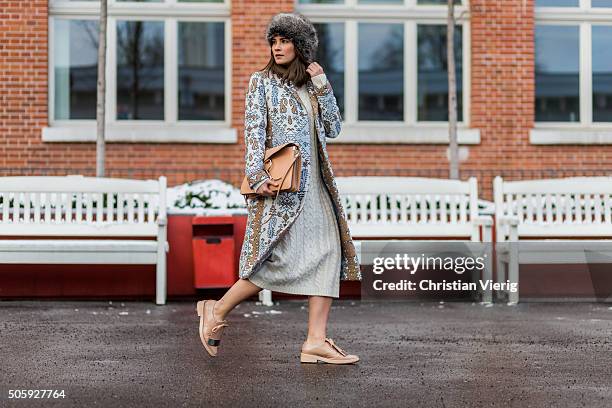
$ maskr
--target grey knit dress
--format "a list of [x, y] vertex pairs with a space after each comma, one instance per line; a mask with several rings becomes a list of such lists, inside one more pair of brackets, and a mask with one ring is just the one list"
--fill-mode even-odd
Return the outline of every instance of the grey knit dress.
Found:
[[301, 86], [297, 91], [308, 113], [310, 121], [311, 168], [309, 185], [301, 212], [284, 236], [280, 239], [270, 255], [263, 263], [260, 269], [248, 277], [251, 282], [262, 288], [289, 294], [314, 295], [339, 298], [341, 258], [340, 236], [331, 200], [321, 175], [312, 108], [306, 86]]

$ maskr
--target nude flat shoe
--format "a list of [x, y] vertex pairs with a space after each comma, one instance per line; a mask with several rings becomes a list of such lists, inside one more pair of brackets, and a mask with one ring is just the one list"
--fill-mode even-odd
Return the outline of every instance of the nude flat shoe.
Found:
[[300, 358], [300, 363], [316, 363], [320, 361], [325, 363], [334, 364], [351, 364], [359, 361], [359, 356], [348, 354], [334, 343], [331, 338], [325, 338], [324, 342], [313, 347], [306, 348], [302, 347]]
[[223, 328], [229, 326], [226, 320], [222, 320], [220, 321], [215, 319], [213, 314], [214, 306], [216, 302], [215, 300], [206, 300], [202, 301], [198, 301], [196, 307], [197, 313], [200, 318], [199, 329], [200, 338], [207, 352], [213, 357], [217, 355], [217, 349], [220, 343], [221, 336], [223, 331]]

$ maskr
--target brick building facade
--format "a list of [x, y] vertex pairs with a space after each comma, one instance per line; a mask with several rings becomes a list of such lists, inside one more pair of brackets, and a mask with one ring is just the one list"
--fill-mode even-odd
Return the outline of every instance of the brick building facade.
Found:
[[[298, 10], [319, 24], [330, 24], [327, 38], [343, 38], [333, 52], [327, 42], [328, 59], [342, 54], [333, 73], [325, 68], [335, 89], [342, 90], [344, 127], [339, 139], [327, 145], [337, 176], [366, 175], [447, 177], [446, 128], [438, 116], [444, 109], [444, 80], [436, 77], [444, 66], [439, 46], [447, 9], [436, 0], [374, 1], [305, 1], [270, 1], [183, 2], [172, 0], [144, 3], [109, 0], [109, 84], [107, 111], [110, 121], [105, 174], [110, 177], [154, 178], [166, 174], [170, 186], [196, 179], [219, 178], [238, 186], [244, 171], [244, 94], [250, 73], [265, 66], [270, 51], [262, 36], [268, 19], [277, 12]], [[461, 177], [478, 176], [483, 198], [491, 199], [493, 176], [520, 179], [612, 174], [612, 91], [608, 90], [612, 59], [601, 43], [612, 43], [612, 3], [602, 0], [559, 0], [465, 0], [458, 8], [461, 41], [462, 117], [460, 140], [465, 160], [461, 162]], [[96, 21], [97, 1], [0, 0], [0, 175], [95, 175], [95, 121], [91, 117], [91, 78], [74, 64], [90, 55], [78, 33], [89, 32], [78, 21]], [[136, 32], [147, 44], [141, 49], [143, 66], [137, 74], [129, 72], [131, 60], [124, 48]], [[207, 34], [221, 42], [196, 58], [193, 50], [207, 46]], [[210, 81], [197, 88], [198, 74], [190, 74], [192, 68]], [[560, 51], [546, 45], [551, 41], [561, 45]], [[376, 56], [374, 65], [365, 55]], [[127, 91], [121, 83], [131, 83]]]

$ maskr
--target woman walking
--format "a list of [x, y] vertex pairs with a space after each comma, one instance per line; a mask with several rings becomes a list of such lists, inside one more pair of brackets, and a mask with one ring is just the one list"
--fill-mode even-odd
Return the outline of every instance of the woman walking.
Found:
[[[301, 349], [300, 361], [306, 363], [350, 364], [359, 361], [358, 356], [348, 354], [326, 336], [327, 322], [332, 300], [339, 297], [340, 280], [361, 280], [358, 261], [334, 179], [326, 148], [326, 137], [338, 137], [341, 127], [341, 118], [333, 91], [321, 66], [313, 60], [318, 44], [317, 31], [307, 18], [298, 13], [280, 13], [272, 18], [266, 30], [266, 38], [270, 46], [270, 60], [265, 68], [251, 75], [245, 101], [246, 176], [250, 186], [258, 194], [247, 198], [247, 227], [240, 257], [240, 278], [219, 301], [206, 300], [196, 303], [200, 320], [199, 333], [204, 346], [211, 356], [216, 355], [228, 313], [242, 301], [258, 293], [262, 288], [285, 293], [307, 295], [309, 299], [308, 333]], [[280, 184], [272, 180], [262, 166], [265, 149], [290, 142], [298, 145], [302, 162], [299, 191], [275, 193]]]

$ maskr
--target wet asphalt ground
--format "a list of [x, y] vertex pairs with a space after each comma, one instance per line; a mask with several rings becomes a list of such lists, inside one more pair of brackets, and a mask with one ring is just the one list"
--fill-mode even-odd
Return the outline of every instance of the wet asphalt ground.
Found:
[[[227, 317], [231, 326], [226, 328], [218, 357], [210, 358], [202, 347], [197, 332], [195, 302], [173, 302], [161, 307], [148, 302], [57, 301], [0, 301], [0, 407], [70, 406], [79, 407], [259, 407], [491, 407], [612, 407], [612, 304], [584, 304], [525, 303], [514, 306], [498, 304], [488, 307], [475, 303], [379, 303], [345, 300], [333, 302], [328, 335], [342, 348], [362, 358], [356, 365], [299, 364], [299, 350], [306, 332], [307, 312], [305, 300], [284, 300], [270, 308], [245, 301]], [[64, 399], [8, 399], [9, 389], [44, 389], [65, 390]]]

